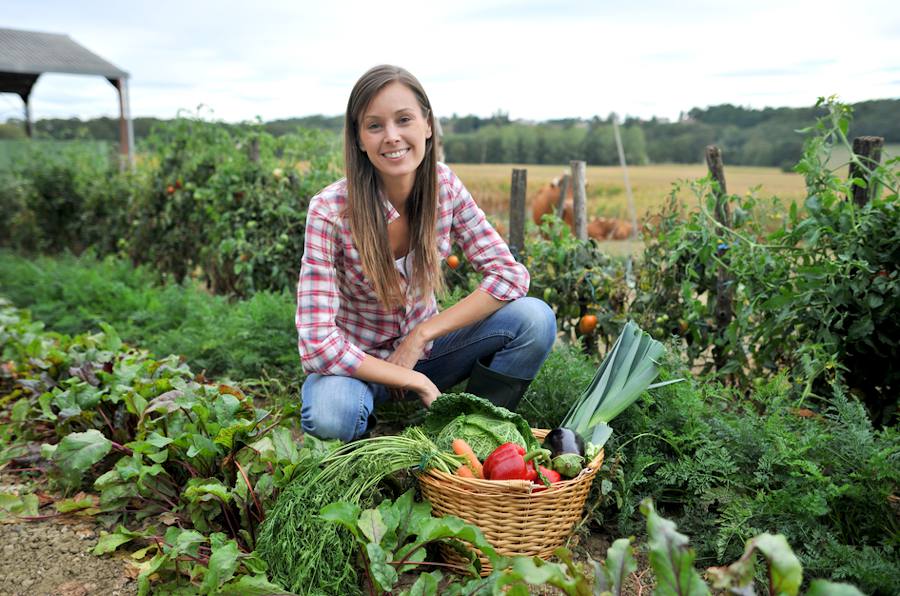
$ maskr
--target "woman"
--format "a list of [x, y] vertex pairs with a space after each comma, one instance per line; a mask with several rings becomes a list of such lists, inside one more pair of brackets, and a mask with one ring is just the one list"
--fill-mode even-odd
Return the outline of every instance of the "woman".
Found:
[[[302, 365], [308, 376], [302, 388], [302, 424], [304, 431], [321, 438], [356, 439], [374, 424], [372, 410], [392, 393], [412, 392], [428, 407], [443, 391], [469, 377], [467, 390], [513, 410], [550, 351], [557, 330], [552, 310], [540, 300], [525, 297], [530, 278], [449, 167], [437, 161], [434, 134], [435, 122], [430, 103], [420, 83], [405, 69], [385, 65], [372, 68], [358, 80], [351, 93], [345, 117], [345, 178], [329, 186], [310, 200], [299, 283], [296, 321]], [[478, 289], [444, 312], [438, 312], [434, 293], [443, 287], [441, 264], [454, 242], [484, 277]]]

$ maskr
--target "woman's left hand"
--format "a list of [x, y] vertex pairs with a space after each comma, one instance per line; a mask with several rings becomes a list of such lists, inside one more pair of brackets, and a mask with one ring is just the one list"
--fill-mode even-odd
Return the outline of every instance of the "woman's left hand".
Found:
[[400, 342], [396, 349], [387, 359], [387, 361], [406, 368], [413, 369], [418, 360], [423, 356], [427, 342], [422, 332], [417, 327]]

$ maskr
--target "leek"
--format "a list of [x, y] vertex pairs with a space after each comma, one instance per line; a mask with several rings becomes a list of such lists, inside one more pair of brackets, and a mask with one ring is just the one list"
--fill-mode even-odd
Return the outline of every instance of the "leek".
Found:
[[633, 403], [646, 390], [684, 380], [678, 379], [650, 385], [659, 373], [659, 361], [665, 351], [664, 346], [639, 328], [633, 321], [629, 321], [609, 352], [601, 363], [591, 383], [568, 412], [561, 426], [575, 431], [596, 448], [603, 446], [611, 435], [612, 431], [609, 422]]

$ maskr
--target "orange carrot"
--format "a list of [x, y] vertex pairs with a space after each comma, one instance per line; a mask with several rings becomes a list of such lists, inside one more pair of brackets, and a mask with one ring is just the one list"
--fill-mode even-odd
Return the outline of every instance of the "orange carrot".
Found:
[[468, 465], [463, 464], [455, 472], [457, 476], [464, 477], [473, 478], [475, 477], [472, 471]]
[[454, 439], [452, 442], [452, 446], [454, 453], [467, 457], [467, 464], [471, 469], [475, 477], [484, 479], [483, 468], [481, 462], [480, 462], [472, 449], [464, 439]]

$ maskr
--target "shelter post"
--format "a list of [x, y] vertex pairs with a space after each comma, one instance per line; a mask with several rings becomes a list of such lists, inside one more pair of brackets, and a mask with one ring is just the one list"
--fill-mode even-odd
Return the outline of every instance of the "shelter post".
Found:
[[134, 165], [133, 145], [133, 137], [127, 93], [127, 79], [121, 77], [114, 79], [114, 84], [117, 90], [119, 98], [120, 118], [119, 117], [120, 165], [120, 169], [124, 171], [126, 168]]
[[22, 96], [24, 103], [24, 124], [26, 136], [30, 139], [33, 135], [29, 99], [29, 95], [24, 95], [26, 96]]

